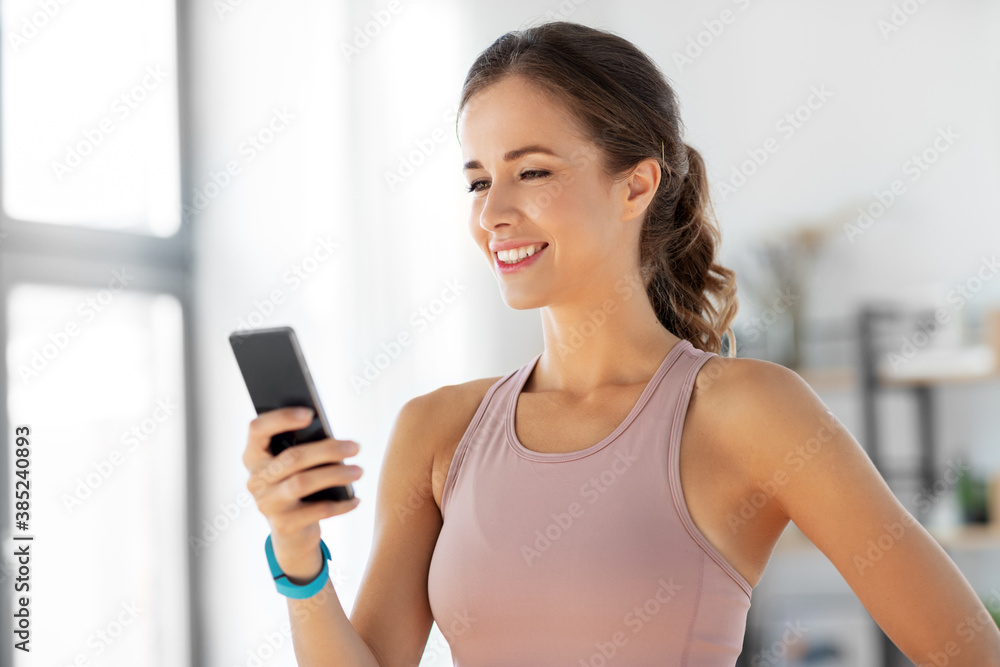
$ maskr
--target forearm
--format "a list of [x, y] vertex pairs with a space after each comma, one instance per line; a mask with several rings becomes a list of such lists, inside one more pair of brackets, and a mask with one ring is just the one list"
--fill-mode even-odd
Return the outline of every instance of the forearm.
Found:
[[920, 654], [907, 656], [919, 666], [977, 667], [1000, 667], [1000, 631], [984, 608], [980, 613], [969, 615], [958, 624], [955, 636], [951, 639], [940, 643], [935, 649]]
[[294, 650], [298, 667], [331, 667], [348, 665], [352, 667], [381, 667], [372, 651], [357, 632], [345, 613], [332, 583], [329, 579], [320, 592], [310, 598], [302, 599], [288, 598], [288, 607]]

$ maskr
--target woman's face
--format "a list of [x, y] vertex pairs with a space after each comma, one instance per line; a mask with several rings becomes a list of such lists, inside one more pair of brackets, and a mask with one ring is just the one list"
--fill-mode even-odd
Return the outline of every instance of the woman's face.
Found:
[[[469, 227], [472, 237], [490, 263], [506, 303], [517, 310], [554, 304], [585, 303], [604, 299], [617, 280], [631, 276], [638, 261], [638, 225], [627, 222], [636, 214], [629, 198], [629, 185], [623, 182], [613, 183], [600, 171], [598, 147], [583, 136], [573, 116], [521, 76], [505, 77], [475, 95], [463, 109], [458, 126], [466, 183], [471, 187]], [[494, 249], [498, 245], [505, 248], [515, 246], [545, 245], [533, 256], [513, 266], [502, 265]]]

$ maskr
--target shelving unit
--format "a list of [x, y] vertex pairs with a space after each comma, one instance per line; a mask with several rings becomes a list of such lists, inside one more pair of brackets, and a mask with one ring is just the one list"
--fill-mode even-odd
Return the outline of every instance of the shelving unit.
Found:
[[[937, 374], [925, 377], [913, 376], [903, 379], [883, 377], [878, 368], [883, 352], [878, 345], [877, 328], [881, 322], [898, 319], [909, 315], [900, 309], [882, 305], [866, 305], [860, 309], [858, 321], [860, 351], [859, 368], [859, 386], [863, 418], [862, 441], [872, 461], [888, 482], [907, 475], [908, 471], [899, 471], [887, 468], [882, 455], [879, 414], [877, 400], [879, 393], [886, 390], [910, 391], [917, 405], [919, 451], [917, 473], [922, 493], [931, 493], [938, 471], [939, 450], [936, 434], [935, 386], [997, 377], [995, 365], [990, 374], [972, 375], [965, 373], [947, 375]], [[879, 628], [882, 644], [884, 665], [906, 664], [906, 659], [887, 636]], [[926, 517], [918, 508], [914, 517], [923, 524]]]
[[[940, 386], [1000, 379], [1000, 364], [994, 363], [992, 368], [964, 371], [926, 373], [909, 373], [904, 376], [892, 376], [880, 371], [879, 363], [885, 354], [879, 343], [879, 327], [885, 322], [909, 317], [914, 314], [892, 305], [870, 304], [860, 308], [857, 321], [859, 348], [858, 362], [855, 368], [845, 367], [800, 372], [801, 376], [815, 388], [858, 389], [862, 413], [862, 426], [859, 440], [880, 473], [889, 483], [907, 478], [918, 483], [923, 493], [930, 493], [939, 472], [939, 445], [936, 435], [936, 388]], [[905, 391], [914, 397], [918, 422], [917, 465], [909, 469], [890, 468], [886, 463], [880, 436], [881, 421], [878, 406], [878, 397], [885, 391]], [[978, 527], [966, 526], [948, 531], [929, 531], [946, 551], [971, 548], [1000, 549], [1000, 523], [995, 522], [988, 526]], [[817, 548], [796, 528], [790, 525], [775, 548], [782, 551], [803, 549], [813, 553]], [[889, 667], [899, 664], [909, 664], [888, 637], [876, 626], [882, 644], [883, 664]], [[916, 511], [914, 516], [923, 523], [927, 517]]]
[[[972, 372], [937, 373], [924, 375], [912, 374], [905, 377], [886, 377], [878, 368], [883, 352], [878, 345], [877, 327], [881, 322], [905, 317], [909, 314], [891, 306], [866, 305], [859, 312], [858, 326], [860, 353], [859, 366], [859, 387], [863, 418], [862, 436], [865, 448], [876, 467], [888, 481], [908, 475], [908, 471], [899, 471], [887, 468], [882, 457], [877, 398], [880, 392], [888, 390], [910, 391], [917, 405], [919, 452], [917, 474], [922, 491], [930, 493], [936, 477], [939, 451], [936, 434], [935, 386], [1000, 378], [995, 365], [987, 371], [977, 373]], [[918, 513], [915, 517], [922, 522], [926, 517]]]

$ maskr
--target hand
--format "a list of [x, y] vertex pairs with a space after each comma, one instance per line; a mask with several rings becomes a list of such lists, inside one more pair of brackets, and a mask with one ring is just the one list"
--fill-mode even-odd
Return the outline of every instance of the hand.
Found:
[[289, 447], [276, 456], [271, 455], [268, 448], [272, 437], [276, 434], [303, 428], [312, 421], [312, 410], [308, 408], [302, 416], [295, 416], [299, 408], [287, 407], [262, 413], [250, 422], [247, 442], [242, 461], [250, 474], [246, 487], [254, 497], [258, 508], [270, 523], [272, 545], [278, 565], [293, 583], [305, 583], [316, 577], [322, 568], [323, 558], [319, 547], [321, 519], [349, 512], [358, 505], [360, 499], [302, 502], [301, 498], [328, 487], [345, 485], [360, 478], [364, 470], [355, 465], [343, 465], [343, 458], [357, 454], [361, 448], [355, 441], [330, 438]]

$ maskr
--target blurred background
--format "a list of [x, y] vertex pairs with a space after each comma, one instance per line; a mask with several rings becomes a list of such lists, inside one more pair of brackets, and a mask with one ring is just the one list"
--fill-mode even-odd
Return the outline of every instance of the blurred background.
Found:
[[[231, 331], [286, 325], [295, 327], [337, 436], [361, 442], [358, 510], [322, 523], [335, 587], [349, 612], [370, 551], [376, 485], [388, 432], [403, 402], [444, 385], [508, 373], [542, 350], [539, 312], [508, 309], [466, 226], [468, 204], [454, 122], [461, 82], [476, 55], [504, 32], [559, 18], [615, 31], [654, 57], [678, 93], [688, 142], [705, 157], [723, 237], [719, 260], [739, 275], [738, 356], [771, 360], [799, 372], [867, 450], [898, 496], [941, 542], [983, 599], [1000, 616], [1000, 328], [1000, 1], [919, 2], [510, 0], [499, 4], [433, 0], [317, 1], [0, 0], [0, 343], [3, 347], [0, 602], [9, 614], [16, 576], [13, 535], [32, 534], [31, 654], [14, 649], [11, 632], [0, 633], [0, 665], [294, 665], [285, 600], [273, 589], [262, 547], [269, 528], [247, 491], [242, 454], [253, 409], [226, 338]], [[790, 525], [753, 596], [741, 665], [906, 666], [825, 556]], [[15, 526], [15, 482], [26, 464], [31, 475], [30, 526]], [[434, 627], [421, 666], [451, 666], [447, 643]], [[19, 463], [16, 448], [26, 443], [31, 455]]]

